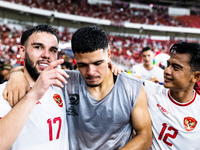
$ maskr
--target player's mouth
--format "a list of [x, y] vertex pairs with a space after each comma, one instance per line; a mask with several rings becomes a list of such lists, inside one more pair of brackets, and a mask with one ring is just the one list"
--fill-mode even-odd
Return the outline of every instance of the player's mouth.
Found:
[[95, 76], [88, 76], [90, 77], [86, 77], [86, 80], [91, 82], [92, 80], [94, 82], [95, 81], [99, 78]]
[[164, 82], [169, 82], [174, 80], [165, 76], [164, 77]]
[[39, 62], [41, 63], [38, 63], [39, 68], [43, 70], [47, 67], [49, 63]]

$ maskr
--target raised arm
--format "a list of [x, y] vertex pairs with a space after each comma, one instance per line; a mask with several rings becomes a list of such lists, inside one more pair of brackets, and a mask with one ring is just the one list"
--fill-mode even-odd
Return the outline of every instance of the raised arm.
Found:
[[152, 141], [152, 135], [151, 122], [150, 115], [148, 110], [147, 101], [147, 97], [143, 87], [142, 86], [135, 106], [135, 107], [132, 112], [132, 116], [131, 116], [133, 128], [136, 132], [136, 133], [135, 137], [128, 142], [121, 150], [147, 150], [150, 148]]
[[17, 138], [22, 130], [27, 120], [35, 105], [37, 101], [37, 100], [41, 99], [49, 87], [49, 86], [54, 84], [58, 86], [63, 87], [63, 84], [66, 84], [65, 78], [69, 76], [62, 70], [54, 67], [62, 63], [63, 62], [62, 60], [58, 60], [58, 61], [53, 62], [42, 72], [31, 90], [13, 107], [10, 112], [7, 112], [7, 115], [4, 116], [1, 114], [6, 113], [2, 111], [5, 106], [9, 107], [8, 106], [7, 101], [2, 99], [0, 99], [0, 139], [0, 149], [9, 149]]

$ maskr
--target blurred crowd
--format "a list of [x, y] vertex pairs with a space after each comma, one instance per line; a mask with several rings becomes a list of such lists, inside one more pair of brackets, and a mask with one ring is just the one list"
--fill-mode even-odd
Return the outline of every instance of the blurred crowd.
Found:
[[128, 68], [131, 68], [134, 64], [141, 63], [142, 61], [142, 54], [141, 52], [143, 48], [147, 46], [151, 47], [154, 51], [156, 55], [160, 53], [168, 53], [169, 48], [177, 41], [173, 40], [153, 40], [149, 38], [143, 38], [141, 37], [137, 38], [133, 36], [115, 36], [109, 35], [109, 39], [111, 47], [112, 59], [114, 61], [118, 63], [118, 64], [122, 64]]
[[[10, 2], [28, 6], [38, 8], [55, 11], [82, 16], [92, 17], [96, 18], [107, 19], [117, 23], [126, 21], [134, 23], [157, 25], [174, 26], [189, 27], [188, 22], [179, 21], [177, 17], [169, 16], [167, 12], [168, 12], [166, 7], [154, 6], [151, 11], [147, 9], [130, 8], [129, 3], [112, 2], [112, 5], [108, 4], [89, 4], [87, 0], [50, 0], [47, 2], [43, 0], [4, 0]], [[142, 62], [141, 52], [144, 47], [148, 46], [152, 48], [156, 53], [167, 53], [169, 48], [177, 41], [171, 40], [153, 40], [149, 37], [150, 38], [142, 37], [136, 37], [131, 35], [127, 36], [123, 35], [111, 34], [108, 33], [109, 42], [111, 48], [112, 60], [117, 63], [130, 68], [135, 64]], [[20, 42], [20, 37], [23, 32], [25, 28], [23, 25], [20, 29], [15, 27], [15, 25], [9, 26], [11, 25], [0, 24], [0, 63], [3, 64], [2, 69], [4, 64], [14, 67], [19, 65], [23, 65], [23, 61], [20, 57], [18, 53]], [[70, 43], [71, 38], [73, 34], [72, 32], [69, 32], [68, 28], [64, 28], [62, 31], [58, 30], [58, 34], [60, 39], [63, 43]], [[59, 54], [59, 58], [63, 58], [73, 66], [68, 68], [76, 69], [76, 63], [73, 58], [61, 50]]]
[[[133, 36], [129, 36], [113, 35], [108, 33], [109, 42], [111, 49], [112, 57], [113, 61], [126, 66], [129, 68], [133, 65], [142, 61], [141, 55], [141, 51], [143, 47], [150, 46], [157, 53], [164, 52], [162, 53], [167, 53], [167, 52], [169, 48], [174, 42], [175, 41], [169, 41], [153, 40], [146, 38], [137, 38]], [[16, 29], [14, 23], [12, 26], [3, 24], [4, 25], [0, 25], [0, 62], [2, 62], [5, 64], [9, 64], [13, 67], [20, 65], [23, 65], [23, 61], [18, 54], [20, 42], [20, 37], [23, 32], [25, 28], [22, 25], [21, 29]], [[62, 32], [58, 30], [58, 34], [62, 43], [69, 42], [70, 42], [73, 33], [69, 32], [67, 28], [65, 28]], [[73, 58], [64, 52], [64, 49], [59, 52], [59, 58], [63, 58], [67, 61], [71, 63], [74, 68], [75, 63]]]
[[154, 6], [151, 11], [148, 9], [143, 9], [130, 7], [130, 4], [128, 3], [116, 1], [112, 1], [112, 4], [97, 3], [91, 4], [86, 0], [48, 0], [48, 3], [44, 0], [10, 0], [3, 0], [5, 1], [37, 8], [54, 11], [70, 14], [89, 17], [104, 19], [111, 20], [113, 23], [113, 25], [119, 25], [125, 21], [133, 23], [147, 24], [152, 25], [178, 26], [185, 27], [195, 27], [191, 24], [191, 20], [182, 20], [175, 16], [172, 16], [168, 15], [168, 9], [167, 7], [159, 6]]

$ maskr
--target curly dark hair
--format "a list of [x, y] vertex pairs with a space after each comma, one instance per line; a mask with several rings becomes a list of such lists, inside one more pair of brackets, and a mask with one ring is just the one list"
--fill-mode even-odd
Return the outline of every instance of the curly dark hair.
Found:
[[100, 49], [107, 50], [106, 48], [108, 48], [108, 38], [106, 32], [104, 30], [97, 26], [83, 26], [76, 31], [72, 37], [71, 44], [72, 42], [72, 49], [75, 55], [75, 52], [79, 53], [83, 53], [92, 52]]

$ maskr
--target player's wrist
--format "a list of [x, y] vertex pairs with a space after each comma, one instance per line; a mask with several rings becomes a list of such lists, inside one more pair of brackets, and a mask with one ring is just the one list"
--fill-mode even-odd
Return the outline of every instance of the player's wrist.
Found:
[[38, 98], [38, 96], [34, 90], [33, 91], [31, 87], [30, 89], [25, 96], [26, 97], [25, 100], [32, 102], [35, 104], [36, 104], [36, 102], [41, 98]]

